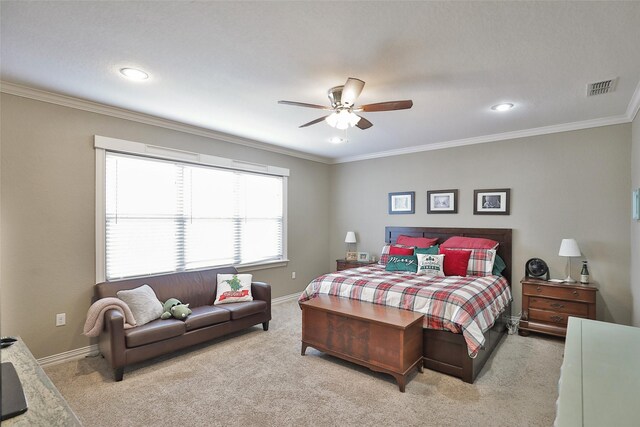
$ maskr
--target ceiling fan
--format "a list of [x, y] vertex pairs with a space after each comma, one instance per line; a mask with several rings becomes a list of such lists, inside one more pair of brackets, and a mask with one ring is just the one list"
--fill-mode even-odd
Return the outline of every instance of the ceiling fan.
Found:
[[277, 102], [280, 104], [290, 105], [332, 111], [329, 115], [319, 118], [299, 126], [301, 128], [309, 126], [320, 122], [324, 120], [331, 126], [340, 129], [345, 129], [355, 126], [363, 130], [374, 126], [371, 122], [365, 118], [354, 113], [357, 112], [375, 112], [408, 109], [413, 106], [412, 100], [391, 101], [355, 106], [355, 102], [363, 89], [365, 82], [359, 79], [350, 77], [343, 86], [337, 86], [329, 89], [327, 94], [331, 104], [330, 107], [314, 104], [281, 100]]

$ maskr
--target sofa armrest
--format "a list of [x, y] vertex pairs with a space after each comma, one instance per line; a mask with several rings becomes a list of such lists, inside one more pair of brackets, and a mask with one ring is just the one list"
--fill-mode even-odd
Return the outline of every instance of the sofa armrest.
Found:
[[252, 282], [251, 287], [252, 296], [254, 299], [266, 301], [267, 305], [268, 318], [271, 319], [271, 287], [269, 284], [262, 282]]
[[113, 368], [121, 367], [125, 365], [125, 348], [126, 350], [124, 331], [124, 317], [122, 313], [115, 309], [109, 310], [104, 314], [104, 329], [101, 333], [99, 340], [100, 351], [103, 355], [110, 363]]

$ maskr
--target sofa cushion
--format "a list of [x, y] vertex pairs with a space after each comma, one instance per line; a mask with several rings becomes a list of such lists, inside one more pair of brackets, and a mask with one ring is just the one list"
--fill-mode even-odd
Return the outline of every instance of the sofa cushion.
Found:
[[256, 314], [262, 313], [267, 310], [267, 305], [265, 301], [259, 300], [256, 300], [248, 302], [233, 303], [225, 304], [218, 307], [229, 311], [232, 320], [238, 319]]
[[230, 320], [230, 311], [211, 306], [202, 306], [200, 307], [193, 308], [192, 313], [185, 321], [186, 330], [188, 331], [215, 324], [225, 322]]
[[126, 345], [127, 348], [132, 348], [172, 338], [184, 334], [186, 329], [183, 321], [175, 319], [168, 319], [166, 320], [156, 320], [141, 326], [125, 330], [124, 332]]

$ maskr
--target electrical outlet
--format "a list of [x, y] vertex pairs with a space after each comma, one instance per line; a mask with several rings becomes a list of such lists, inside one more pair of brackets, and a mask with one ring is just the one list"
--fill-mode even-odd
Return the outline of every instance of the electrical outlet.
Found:
[[62, 326], [66, 325], [66, 313], [58, 313], [60, 314], [56, 314], [56, 326]]
[[291, 274], [291, 278], [294, 279], [296, 279], [296, 272], [292, 272]]

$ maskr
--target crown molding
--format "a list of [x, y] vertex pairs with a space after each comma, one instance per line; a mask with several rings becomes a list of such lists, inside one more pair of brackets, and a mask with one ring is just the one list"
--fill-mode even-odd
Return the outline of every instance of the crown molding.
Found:
[[76, 109], [141, 123], [226, 142], [312, 161], [327, 164], [332, 163], [329, 158], [310, 154], [275, 146], [271, 144], [248, 139], [204, 128], [129, 110], [69, 96], [59, 94], [3, 81], [0, 81], [0, 92]]
[[507, 132], [463, 139], [454, 140], [403, 148], [356, 156], [343, 157], [334, 159], [333, 164], [345, 163], [414, 153], [478, 144], [513, 139], [585, 129], [626, 123], [630, 122], [628, 115], [622, 115], [590, 120], [535, 128], [518, 131]]
[[627, 116], [630, 122], [634, 120], [640, 109], [640, 82], [639, 82], [633, 95], [629, 103], [627, 110]]
[[624, 115], [615, 116], [509, 132], [441, 142], [359, 155], [334, 158], [323, 157], [284, 148], [196, 126], [116, 107], [2, 81], [0, 81], [0, 92], [81, 110], [133, 121], [226, 142], [321, 163], [328, 164], [336, 164], [367, 160], [470, 145], [571, 131], [632, 122], [640, 109], [640, 81], [638, 84]]

